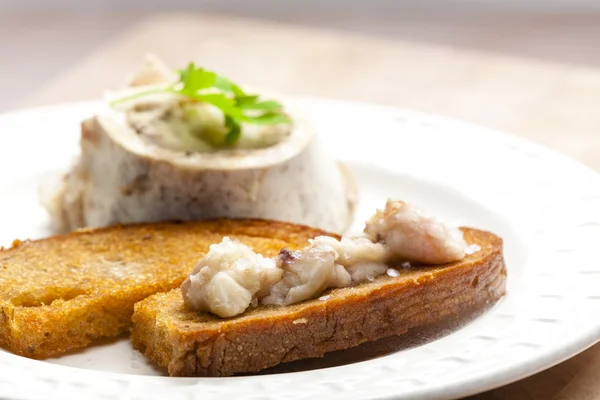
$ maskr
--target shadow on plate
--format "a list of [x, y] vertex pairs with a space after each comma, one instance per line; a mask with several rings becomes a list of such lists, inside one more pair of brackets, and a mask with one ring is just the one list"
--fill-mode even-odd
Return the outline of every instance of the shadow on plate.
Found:
[[461, 315], [446, 319], [436, 323], [421, 327], [410, 329], [403, 335], [386, 338], [363, 344], [353, 348], [327, 353], [324, 357], [300, 360], [282, 364], [254, 373], [237, 375], [242, 376], [264, 375], [296, 372], [335, 367], [366, 361], [386, 356], [397, 352], [424, 345], [453, 333], [469, 324], [492, 307], [482, 310], [470, 310]]

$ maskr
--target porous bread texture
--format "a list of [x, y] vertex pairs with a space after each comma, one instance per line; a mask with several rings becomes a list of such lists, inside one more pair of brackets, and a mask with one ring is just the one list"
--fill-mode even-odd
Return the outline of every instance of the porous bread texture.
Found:
[[236, 317], [223, 319], [207, 313], [198, 313], [184, 307], [180, 289], [155, 295], [135, 304], [131, 335], [134, 346], [173, 376], [227, 376], [239, 373], [256, 372], [281, 363], [321, 356], [328, 352], [345, 349], [370, 341], [404, 333], [409, 329], [435, 323], [488, 307], [505, 294], [506, 272], [502, 250], [502, 239], [490, 233], [472, 229], [463, 229], [466, 241], [479, 246], [480, 250], [455, 263], [438, 266], [420, 266], [398, 270], [398, 276], [381, 275], [371, 282], [352, 287], [331, 290], [319, 298], [289, 306], [257, 306]]
[[135, 303], [155, 293], [177, 288], [212, 244], [220, 242], [225, 235], [237, 239], [266, 256], [275, 256], [282, 247], [299, 248], [306, 246], [308, 239], [326, 233], [312, 228], [277, 222], [253, 220], [217, 220], [200, 222], [138, 224], [77, 232], [35, 241], [16, 242], [11, 249], [0, 251], [0, 346], [20, 355], [33, 358], [44, 358], [87, 346], [98, 338], [115, 336], [128, 331]]

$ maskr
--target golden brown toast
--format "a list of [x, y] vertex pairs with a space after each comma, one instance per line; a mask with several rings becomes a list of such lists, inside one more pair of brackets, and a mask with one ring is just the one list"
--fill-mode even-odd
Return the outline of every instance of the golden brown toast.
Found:
[[385, 337], [403, 334], [409, 329], [430, 324], [489, 306], [505, 294], [506, 272], [500, 238], [488, 232], [464, 228], [467, 243], [480, 245], [481, 250], [458, 262], [440, 266], [424, 266], [401, 269], [399, 277], [381, 276], [373, 282], [364, 283], [354, 287], [330, 290], [318, 299], [284, 307], [262, 306], [251, 308], [239, 316], [223, 319], [207, 313], [197, 313], [184, 308], [181, 291], [177, 289], [152, 296], [136, 304], [132, 320], [132, 338], [134, 346], [143, 352], [159, 366], [167, 369], [171, 376], [227, 376], [239, 373], [255, 372], [285, 362], [321, 356], [328, 352], [345, 349]]
[[220, 242], [224, 236], [236, 238], [267, 256], [275, 256], [282, 247], [303, 248], [308, 239], [326, 233], [307, 227], [276, 222], [252, 220], [218, 220], [203, 222], [141, 224], [77, 232], [36, 241], [15, 242], [13, 248], [0, 251], [0, 346], [20, 355], [35, 358], [43, 358], [86, 346], [96, 338], [115, 336], [127, 331], [130, 325], [134, 304], [152, 294], [167, 291], [179, 286], [211, 244]]

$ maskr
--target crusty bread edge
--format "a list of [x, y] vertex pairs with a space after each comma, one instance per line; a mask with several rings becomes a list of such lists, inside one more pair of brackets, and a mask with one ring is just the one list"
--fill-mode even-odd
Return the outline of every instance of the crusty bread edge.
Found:
[[[58, 241], [66, 239], [70, 240], [75, 236], [89, 235], [112, 230], [134, 230], [142, 228], [148, 228], [159, 227], [162, 225], [179, 224], [214, 223], [218, 228], [211, 231], [215, 233], [221, 233], [234, 234], [226, 230], [224, 226], [240, 225], [247, 228], [258, 229], [267, 228], [272, 230], [276, 230], [294, 227], [296, 232], [311, 232], [311, 237], [321, 236], [321, 235], [334, 237], [339, 239], [340, 235], [305, 225], [265, 219], [255, 218], [217, 218], [198, 221], [194, 220], [187, 221], [183, 220], [170, 220], [150, 222], [144, 222], [124, 224], [114, 224], [109, 226], [99, 227], [90, 227], [78, 229], [67, 233], [61, 233], [41, 239], [15, 239], [12, 243], [10, 247], [0, 247], [0, 252], [7, 252], [12, 251], [21, 246], [37, 242], [43, 242]], [[244, 235], [251, 237], [266, 237], [266, 234], [251, 234], [244, 231]]]
[[[504, 295], [506, 288], [506, 268], [502, 251], [502, 240], [490, 233], [480, 231], [485, 237], [490, 237], [493, 244], [489, 254], [481, 261], [457, 267], [450, 266], [437, 272], [434, 281], [428, 285], [421, 285], [434, 277], [424, 273], [413, 285], [397, 287], [392, 283], [388, 283], [346, 303], [329, 300], [325, 314], [295, 311], [285, 316], [278, 315], [277, 320], [254, 324], [248, 323], [241, 327], [239, 332], [222, 332], [208, 329], [195, 333], [174, 330], [158, 315], [152, 313], [152, 307], [146, 307], [147, 301], [137, 304], [133, 317], [132, 339], [134, 346], [142, 351], [159, 366], [167, 369], [171, 376], [228, 376], [238, 373], [255, 372], [281, 363], [322, 356], [327, 352], [349, 348], [365, 342], [402, 334], [410, 329], [449, 318], [459, 318], [463, 313], [488, 307]], [[269, 350], [260, 352], [249, 363], [247, 353], [256, 352], [261, 345], [258, 340], [264, 343]], [[292, 344], [282, 344], [277, 337], [295, 337]]]
[[[99, 338], [113, 337], [129, 331], [134, 304], [154, 294], [168, 291], [179, 286], [186, 277], [182, 275], [173, 277], [168, 283], [150, 285], [142, 290], [138, 290], [133, 298], [129, 300], [122, 298], [126, 288], [115, 292], [105, 293], [100, 297], [93, 297], [87, 292], [67, 300], [58, 300], [51, 304], [33, 308], [16, 305], [9, 301], [0, 300], [0, 347], [22, 356], [37, 359], [42, 359], [62, 354], [68, 351], [86, 347]], [[212, 224], [211, 232], [234, 235], [233, 230], [250, 237], [277, 237], [283, 235], [291, 242], [296, 235], [314, 237], [320, 235], [337, 236], [321, 230], [306, 226], [277, 221], [245, 218], [235, 219], [221, 218], [201, 221], [172, 221], [114, 225], [100, 228], [88, 228], [36, 240], [15, 240], [10, 248], [0, 248], [0, 252], [4, 254], [20, 250], [21, 246], [32, 246], [39, 242], [56, 243], [102, 232], [119, 232], [125, 230], [136, 230], [174, 224]], [[64, 314], [71, 314], [78, 317], [65, 321]], [[64, 336], [69, 338], [69, 346], [64, 345]], [[19, 334], [23, 329], [27, 329], [27, 335]], [[107, 329], [106, 325], [118, 327], [115, 329]], [[98, 316], [98, 309], [103, 312]]]

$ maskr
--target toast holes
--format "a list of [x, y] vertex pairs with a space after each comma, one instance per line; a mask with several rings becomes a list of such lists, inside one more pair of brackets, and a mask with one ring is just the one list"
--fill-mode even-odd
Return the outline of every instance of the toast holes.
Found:
[[471, 283], [471, 287], [475, 288], [476, 287], [478, 286], [479, 282], [479, 276], [476, 275], [473, 279]]
[[50, 305], [58, 301], [66, 302], [80, 296], [88, 294], [87, 291], [77, 288], [70, 288], [53, 287], [35, 292], [28, 292], [22, 293], [11, 299], [11, 303], [15, 306], [20, 307], [38, 307]]

